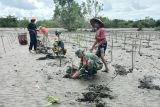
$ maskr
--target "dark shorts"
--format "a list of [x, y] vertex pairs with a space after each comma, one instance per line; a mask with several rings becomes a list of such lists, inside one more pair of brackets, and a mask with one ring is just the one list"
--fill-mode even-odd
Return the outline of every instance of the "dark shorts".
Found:
[[108, 42], [104, 43], [99, 46], [98, 47], [96, 54], [98, 57], [101, 57], [101, 53], [105, 54], [105, 52], [107, 48], [107, 43]]

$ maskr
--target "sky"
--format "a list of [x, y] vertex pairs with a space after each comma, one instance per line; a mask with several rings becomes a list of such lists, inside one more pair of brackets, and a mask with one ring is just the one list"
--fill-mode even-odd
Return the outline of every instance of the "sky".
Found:
[[[143, 19], [148, 16], [153, 18], [156, 19], [160, 19], [160, 0], [97, 0], [104, 4], [103, 9], [103, 10], [99, 15], [106, 17], [107, 17], [110, 19], [119, 19], [132, 20], [136, 20]], [[4, 17], [8, 15], [13, 15], [17, 17], [18, 19], [22, 19], [24, 17], [28, 18], [28, 19], [34, 16], [39, 20], [46, 19], [51, 19], [53, 15], [54, 7], [55, 7], [53, 1], [54, 0], [0, 0], [0, 8], [1, 12], [0, 13], [0, 17]], [[75, 0], [79, 3], [83, 2], [81, 1], [87, 1], [85, 0]]]

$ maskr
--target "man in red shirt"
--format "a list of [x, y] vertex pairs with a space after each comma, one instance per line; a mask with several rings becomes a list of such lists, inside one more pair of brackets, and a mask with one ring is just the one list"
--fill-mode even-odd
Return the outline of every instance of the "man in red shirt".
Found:
[[105, 33], [104, 29], [104, 25], [102, 21], [96, 18], [94, 18], [90, 20], [90, 22], [92, 26], [92, 27], [96, 28], [96, 32], [95, 41], [91, 49], [90, 50], [92, 53], [93, 49], [94, 49], [98, 47], [96, 54], [99, 58], [100, 57], [105, 66], [105, 70], [102, 71], [104, 72], [108, 72], [109, 71], [106, 60], [105, 61], [104, 55], [105, 57], [105, 53], [107, 46], [107, 42]]

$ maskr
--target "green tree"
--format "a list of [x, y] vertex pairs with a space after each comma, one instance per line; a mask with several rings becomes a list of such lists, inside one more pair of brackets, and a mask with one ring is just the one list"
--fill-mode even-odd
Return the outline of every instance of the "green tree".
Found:
[[147, 17], [143, 20], [148, 24], [148, 27], [153, 27], [151, 28], [155, 27], [156, 22], [153, 18]]
[[110, 18], [105, 17], [97, 17], [105, 24], [103, 25], [107, 28], [111, 28], [112, 24], [112, 21], [108, 19]]
[[103, 4], [101, 3], [97, 0], [86, 0], [86, 2], [83, 2], [84, 8], [85, 6], [85, 12], [87, 13], [84, 13], [88, 16], [86, 17], [89, 18], [89, 19], [95, 17], [99, 17], [99, 13], [103, 10]]
[[29, 21], [25, 16], [22, 20], [18, 20], [18, 27], [21, 27], [26, 28], [28, 26], [29, 22]]
[[156, 27], [160, 26], [160, 20], [157, 20], [156, 23]]
[[42, 26], [50, 28], [54, 28], [61, 27], [59, 23], [57, 22], [59, 21], [49, 20], [39, 20], [41, 21], [37, 21], [36, 25], [37, 23], [37, 26]]
[[82, 10], [80, 5], [73, 0], [53, 0], [55, 4], [56, 8], [55, 6], [54, 14], [54, 18], [55, 20], [59, 20], [60, 24], [65, 28], [69, 30], [68, 31], [76, 30], [77, 28], [82, 26], [84, 24], [82, 23], [84, 20], [84, 18]]
[[10, 15], [4, 18], [5, 17], [2, 17], [0, 19], [0, 27], [17, 27], [18, 22], [16, 17]]

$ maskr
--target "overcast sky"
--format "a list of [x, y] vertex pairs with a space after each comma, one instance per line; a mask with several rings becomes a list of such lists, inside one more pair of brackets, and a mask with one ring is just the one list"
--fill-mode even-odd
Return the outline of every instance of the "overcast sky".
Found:
[[[160, 19], [160, 0], [98, 0], [104, 3], [104, 10], [100, 13], [101, 15], [107, 17], [111, 19], [124, 19], [131, 20], [129, 19], [135, 20], [142, 19], [146, 17], [147, 16], [149, 16], [156, 19]], [[28, 18], [35, 16], [39, 19], [48, 19], [52, 18], [54, 9], [53, 0], [0, 0], [0, 11], [1, 9], [0, 16], [2, 16], [13, 15], [19, 18], [27, 17]], [[75, 0], [80, 3], [84, 0]]]

